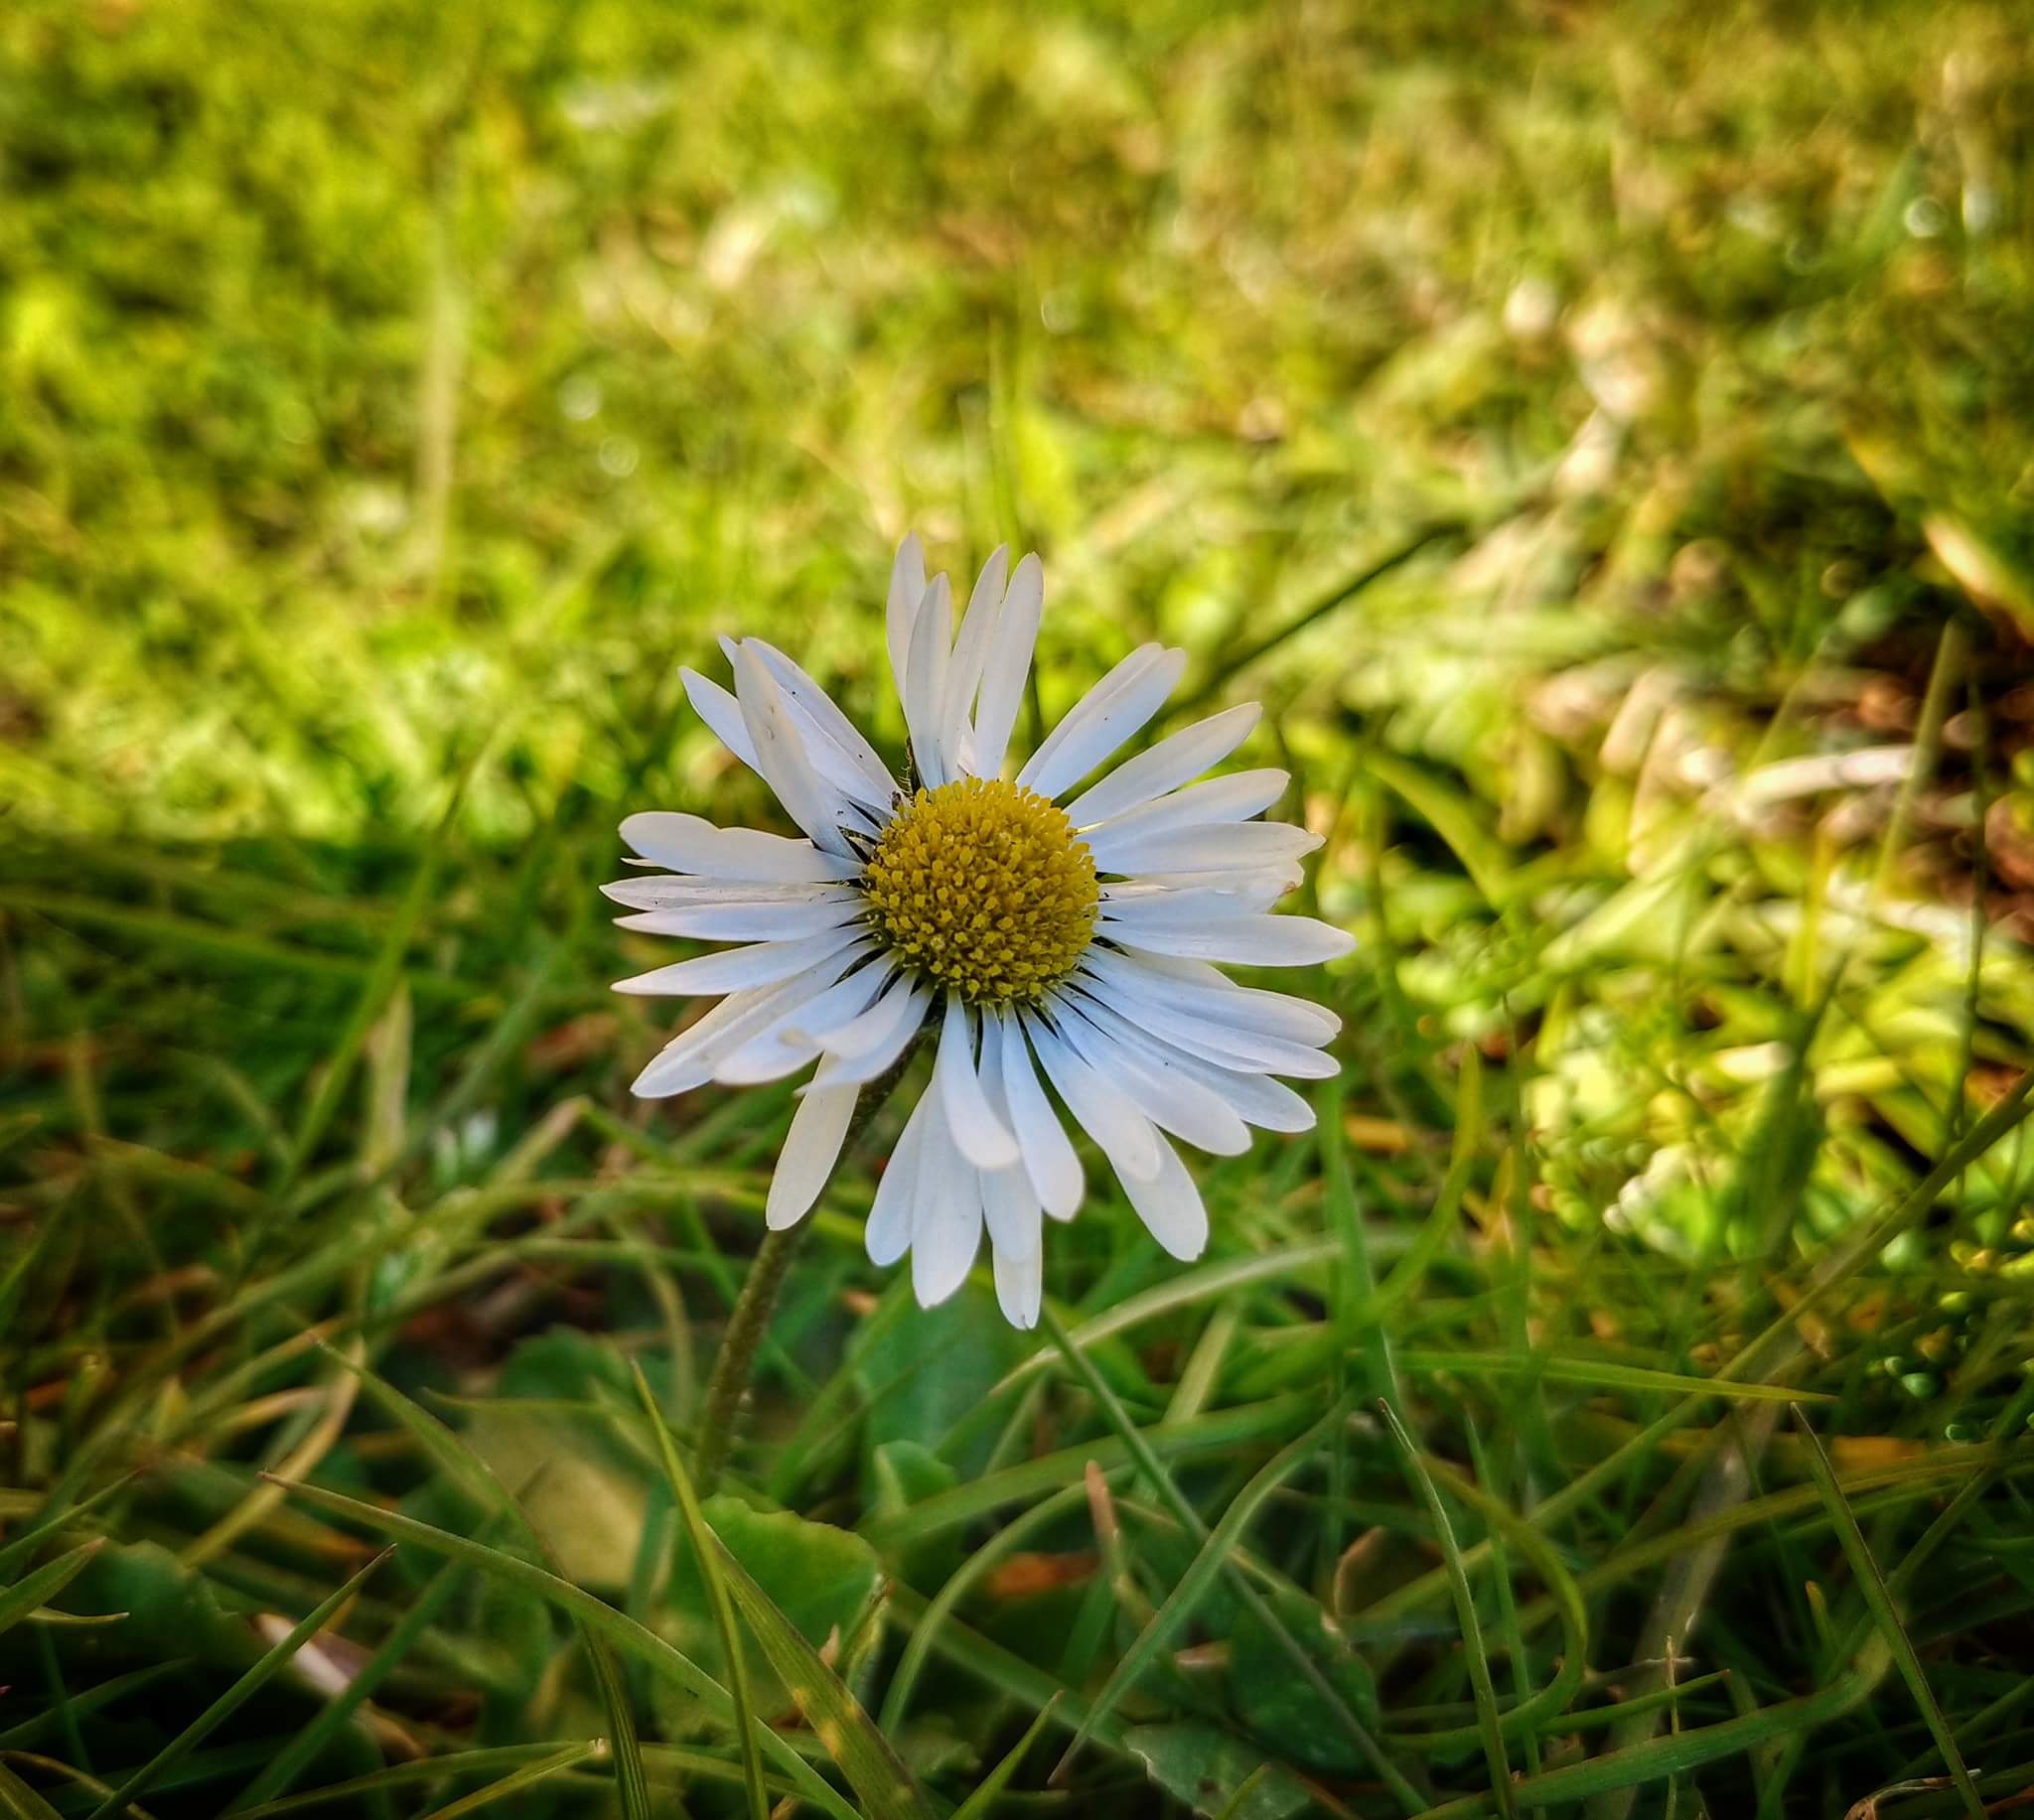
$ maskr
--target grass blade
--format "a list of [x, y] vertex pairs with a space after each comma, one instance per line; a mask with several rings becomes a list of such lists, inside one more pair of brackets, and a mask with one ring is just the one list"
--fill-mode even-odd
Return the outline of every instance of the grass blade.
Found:
[[1516, 1812], [1512, 1773], [1499, 1725], [1498, 1707], [1473, 1594], [1451, 1523], [1437, 1488], [1408, 1433], [1389, 1404], [1380, 1399], [1379, 1410], [1402, 1454], [1407, 1470], [1426, 1505], [1445, 1564], [1461, 1629], [1467, 1667], [1495, 1799], [1504, 1820], [1515, 1820]]
[[985, 1820], [1003, 1790], [1053, 1716], [1053, 1703], [1049, 1702], [1035, 1717], [1018, 1743], [954, 1812], [950, 1820]]
[[316, 1607], [202, 1713], [93, 1810], [89, 1820], [107, 1820], [134, 1801], [288, 1664], [304, 1644], [311, 1639], [392, 1554], [392, 1547], [361, 1567], [348, 1581]]
[[[671, 1644], [601, 1600], [540, 1567], [471, 1539], [327, 1488], [300, 1482], [290, 1487], [296, 1495], [396, 1538], [466, 1562], [491, 1575], [538, 1594], [571, 1617], [593, 1629], [622, 1652], [644, 1662], [653, 1673], [696, 1699], [721, 1722], [732, 1723], [732, 1704], [725, 1688]], [[790, 1745], [766, 1728], [761, 1738], [802, 1796], [843, 1820], [860, 1820], [839, 1795]]]
[[[1151, 1482], [1176, 1519], [1197, 1542], [1205, 1542], [1209, 1532], [1198, 1511], [1182, 1493], [1147, 1437], [1135, 1425], [1089, 1356], [1074, 1346], [1053, 1309], [1044, 1307], [1041, 1320], [1061, 1352], [1116, 1432], [1121, 1447]], [[1390, 1760], [1338, 1691], [1332, 1686], [1268, 1601], [1229, 1563], [1230, 1582], [1256, 1618], [1277, 1638], [1294, 1666], [1335, 1713], [1361, 1755], [1390, 1790], [1407, 1814], [1420, 1812], [1420, 1794]]]
[[[357, 1358], [341, 1355], [328, 1345], [325, 1349], [357, 1374], [375, 1402], [415, 1439], [435, 1465], [479, 1502], [498, 1513], [556, 1568], [557, 1562], [507, 1486], [449, 1426], [427, 1411]], [[601, 1639], [576, 1619], [608, 1720], [624, 1820], [650, 1820], [650, 1796], [633, 1710], [611, 1654]]]
[[1806, 1442], [1808, 1467], [1827, 1507], [1838, 1538], [1882, 1637], [1906, 1681], [1968, 1813], [1981, 1819], [1985, 1807], [1958, 1749], [1953, 1732], [1927, 1680], [1921, 1661], [1894, 1606], [1892, 1595], [1844, 1496], [1826, 1453], [1799, 1406], [1791, 1413]]
[[1271, 1459], [1233, 1500], [1219, 1522], [1208, 1534], [1172, 1593], [1120, 1659], [1090, 1706], [1049, 1779], [1062, 1780], [1095, 1726], [1111, 1714], [1115, 1705], [1191, 1615], [1228, 1563], [1232, 1553], [1267, 1497], [1320, 1447], [1342, 1421], [1349, 1398], [1343, 1398], [1324, 1417]]
[[0, 1812], [8, 1816], [8, 1820], [62, 1820], [59, 1811], [4, 1764], [0, 1764]]
[[770, 1806], [764, 1784], [745, 1655], [727, 1586], [720, 1571], [717, 1539], [707, 1524], [694, 1489], [639, 1362], [630, 1361], [638, 1392], [660, 1454], [663, 1468], [695, 1553], [727, 1665], [728, 1687], [733, 1707], [751, 1820], [768, 1820]]
[[872, 1722], [840, 1678], [717, 1538], [712, 1539], [724, 1585], [797, 1704], [842, 1769], [873, 1820], [933, 1820], [933, 1812], [906, 1765]]
[[601, 1741], [588, 1741], [564, 1748], [537, 1761], [515, 1770], [497, 1781], [432, 1811], [425, 1820], [454, 1820], [455, 1816], [467, 1814], [532, 1785], [603, 1752], [605, 1748]]
[[94, 1538], [40, 1568], [0, 1595], [0, 1632], [6, 1631], [52, 1598], [73, 1580], [104, 1545], [104, 1538]]
[[334, 1698], [290, 1743], [277, 1752], [224, 1812], [236, 1816], [286, 1791], [293, 1779], [343, 1728], [431, 1625], [448, 1601], [464, 1568], [454, 1561], [446, 1564], [367, 1659]]

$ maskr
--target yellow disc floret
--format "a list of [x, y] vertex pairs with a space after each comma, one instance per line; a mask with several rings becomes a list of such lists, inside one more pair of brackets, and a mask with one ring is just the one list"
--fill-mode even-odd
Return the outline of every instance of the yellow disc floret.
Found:
[[1032, 1001], [1072, 971], [1092, 935], [1098, 895], [1093, 857], [1061, 809], [1034, 791], [997, 779], [964, 778], [918, 793], [900, 806], [868, 859], [864, 879], [872, 925], [898, 955], [933, 983], [977, 1005]]

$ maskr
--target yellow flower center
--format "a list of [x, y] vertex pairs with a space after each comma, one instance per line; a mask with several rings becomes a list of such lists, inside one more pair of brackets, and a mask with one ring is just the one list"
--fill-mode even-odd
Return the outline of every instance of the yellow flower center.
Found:
[[930, 981], [978, 1005], [1033, 1000], [1072, 971], [1092, 936], [1098, 895], [1093, 858], [1062, 810], [1040, 794], [1003, 780], [963, 778], [933, 789], [920, 789], [885, 828], [864, 871], [872, 925], [893, 949]]

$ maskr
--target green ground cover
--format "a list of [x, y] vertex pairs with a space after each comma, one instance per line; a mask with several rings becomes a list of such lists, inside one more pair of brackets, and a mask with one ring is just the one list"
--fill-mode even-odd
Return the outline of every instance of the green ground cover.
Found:
[[[15, 0], [0, 30], [0, 1812], [636, 1815], [998, 1813], [1812, 1815], [1970, 1813], [2034, 1788], [2034, 1239], [2023, 1094], [2034, 1021], [2034, 58], [2013, 7], [1268, 6], [697, 8]], [[631, 1102], [668, 1007], [607, 993], [652, 951], [605, 920], [621, 813], [655, 805], [756, 822], [772, 812], [686, 710], [676, 672], [736, 630], [790, 644], [894, 753], [879, 618], [890, 547], [912, 525], [956, 573], [1006, 537], [1045, 556], [1049, 610], [1035, 712], [1050, 721], [1127, 648], [1158, 634], [1195, 654], [1174, 720], [1240, 698], [1272, 709], [1244, 758], [1295, 771], [1284, 812], [1327, 836], [1306, 895], [1362, 942], [1320, 985], [1347, 1022], [1320, 1131], [1201, 1168], [1216, 1234], [1203, 1263], [1172, 1265], [1101, 1190], [1048, 1252], [1048, 1331], [1012, 1335], [982, 1286], [930, 1315], [861, 1257], [860, 1223], [895, 1114], [835, 1182], [791, 1279], [732, 1474], [699, 1512], [680, 1494], [704, 1371], [760, 1223], [790, 1086]]]

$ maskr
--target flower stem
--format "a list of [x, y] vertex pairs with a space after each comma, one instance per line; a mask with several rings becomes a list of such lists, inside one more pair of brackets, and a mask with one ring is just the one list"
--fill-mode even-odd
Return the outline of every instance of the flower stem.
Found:
[[[711, 1495], [732, 1450], [735, 1426], [776, 1302], [809, 1220], [767, 1232], [750, 1265], [717, 1353], [707, 1387], [698, 1434], [694, 1474], [700, 1497]], [[866, 1130], [914, 1058], [934, 1021], [928, 1019], [893, 1065], [861, 1094], [840, 1147], [844, 1158]]]

